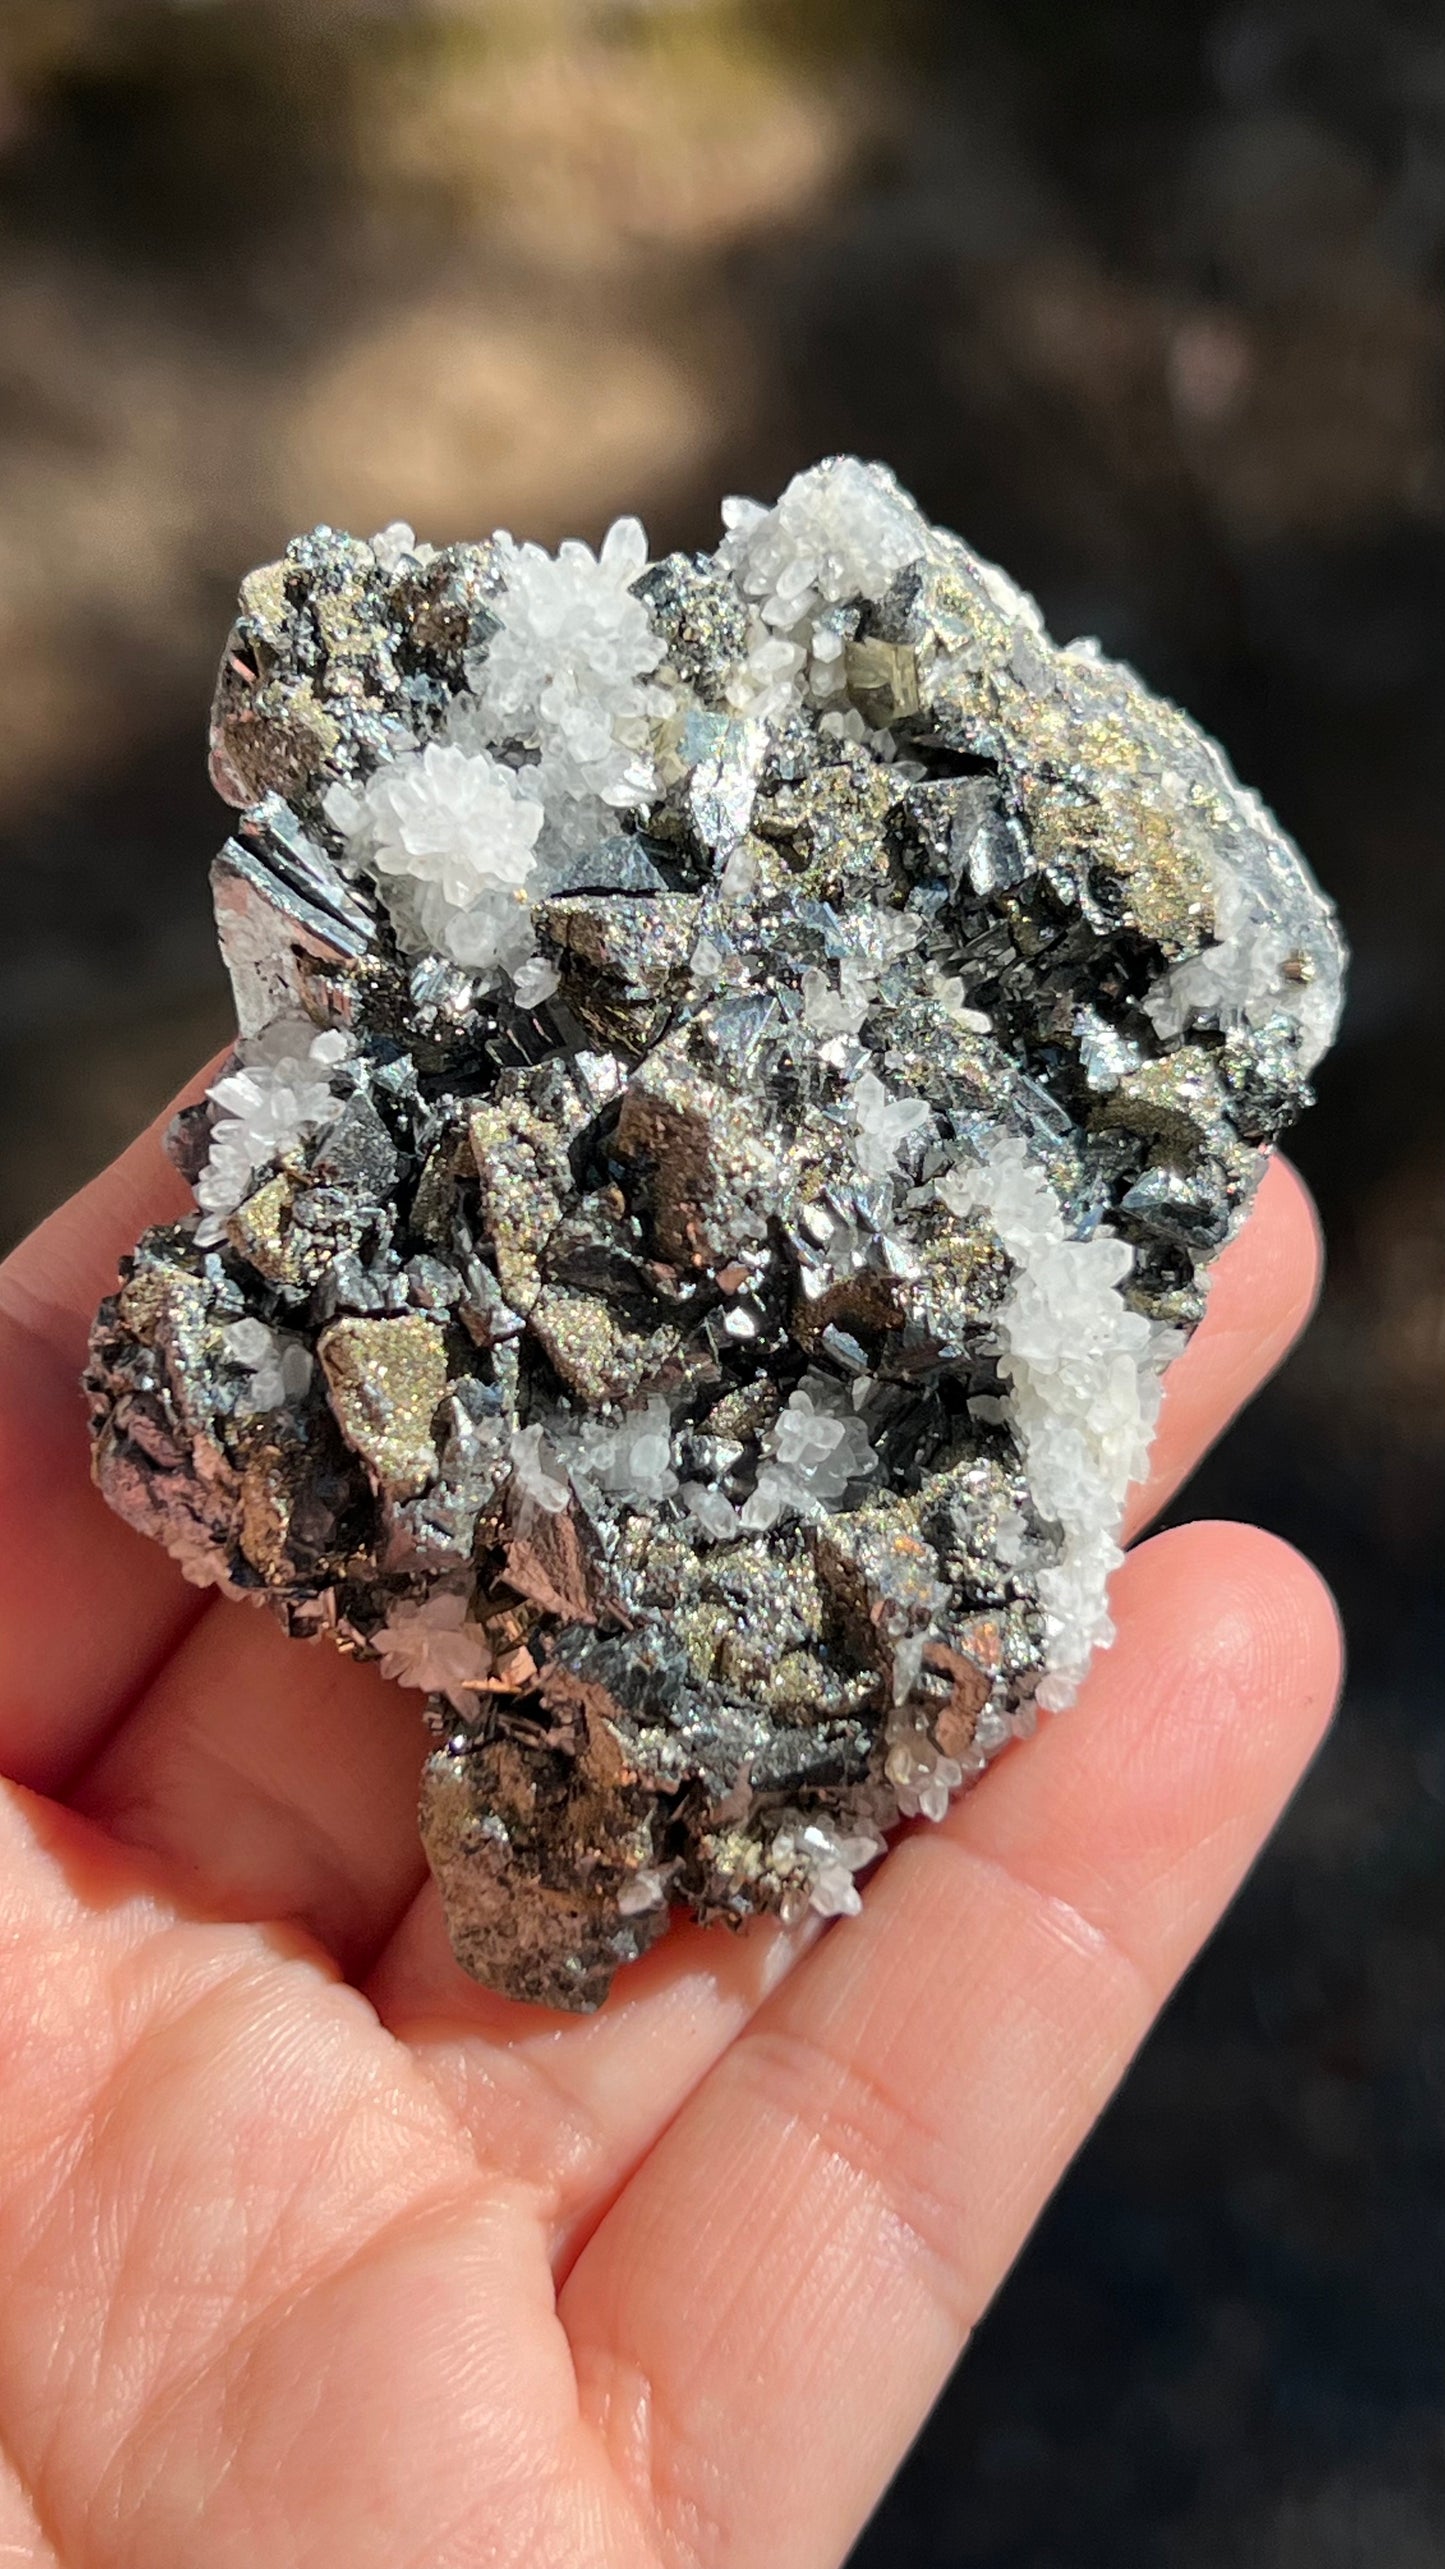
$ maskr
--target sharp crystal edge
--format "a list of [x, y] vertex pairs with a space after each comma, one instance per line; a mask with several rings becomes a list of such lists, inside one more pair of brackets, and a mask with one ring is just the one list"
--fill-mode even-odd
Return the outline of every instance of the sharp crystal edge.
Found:
[[1202, 1315], [1210, 1263], [1233, 1232], [1337, 1022], [1344, 955], [1332, 913], [1291, 842], [1198, 727], [1087, 641], [1056, 648], [1029, 597], [920, 512], [883, 468], [835, 458], [796, 478], [774, 508], [730, 501], [716, 553], [652, 561], [635, 519], [553, 556], [505, 535], [437, 550], [398, 525], [367, 543], [320, 528], [246, 580], [213, 711], [213, 777], [241, 818], [212, 875], [240, 1037], [223, 1075], [171, 1135], [198, 1212], [143, 1238], [96, 1321], [88, 1376], [99, 1487], [197, 1580], [269, 1605], [292, 1634], [337, 1645], [429, 1697], [421, 1828], [464, 1968], [514, 1998], [589, 2009], [682, 1905], [707, 1922], [857, 1910], [859, 1877], [901, 1817], [936, 1818], [1011, 1738], [1069, 1701], [1110, 1628], [1106, 1595], [1127, 1491], [1145, 1469], [1165, 1366]]

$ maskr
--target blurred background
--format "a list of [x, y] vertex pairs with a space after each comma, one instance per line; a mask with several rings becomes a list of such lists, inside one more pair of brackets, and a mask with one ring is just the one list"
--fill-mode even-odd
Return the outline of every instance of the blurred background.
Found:
[[1187, 1511], [1256, 1516], [1311, 1550], [1343, 1597], [1354, 1669], [1339, 1732], [1260, 1871], [1061, 2194], [855, 2558], [854, 2569], [1435, 2569], [1445, 2549], [1445, 154], [1445, 5], [1423, 0], [144, 0], [3, 0], [0, 63], [0, 1227], [8, 1241], [92, 1170], [228, 1031], [204, 877], [223, 819], [204, 782], [204, 711], [238, 576], [318, 518], [366, 532], [401, 514], [436, 541], [504, 525], [550, 542], [637, 506], [658, 550], [713, 541], [722, 490], [772, 496], [793, 468], [840, 447], [886, 458], [925, 504], [1036, 590], [1057, 633], [1095, 632], [1215, 728], [1302, 841], [1342, 909], [1358, 957], [1346, 1033], [1297, 1148], [1329, 1228], [1333, 1277], [1311, 1342], [1192, 1488]]

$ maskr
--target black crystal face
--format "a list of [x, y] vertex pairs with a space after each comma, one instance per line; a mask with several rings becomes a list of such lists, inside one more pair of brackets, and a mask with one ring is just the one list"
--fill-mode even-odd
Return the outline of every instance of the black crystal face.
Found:
[[1331, 915], [1292, 846], [1193, 724], [1087, 645], [1057, 651], [1027, 600], [872, 468], [838, 460], [798, 479], [774, 511], [735, 510], [718, 555], [650, 563], [635, 525], [555, 561], [503, 538], [435, 553], [398, 528], [368, 544], [320, 530], [247, 582], [216, 699], [213, 774], [241, 817], [213, 872], [240, 1033], [228, 1071], [171, 1137], [199, 1213], [144, 1238], [97, 1321], [89, 1376], [100, 1487], [200, 1580], [266, 1603], [298, 1637], [326, 1635], [429, 1697], [422, 1828], [464, 1966], [514, 1997], [587, 2008], [682, 1904], [706, 1921], [845, 1910], [899, 1815], [934, 1817], [1015, 1733], [1070, 1697], [1100, 1639], [1125, 1492], [1143, 1465], [1164, 1365], [1202, 1313], [1209, 1263], [1246, 1212], [1270, 1140], [1299, 1107], [1338, 1010], [1341, 951]]

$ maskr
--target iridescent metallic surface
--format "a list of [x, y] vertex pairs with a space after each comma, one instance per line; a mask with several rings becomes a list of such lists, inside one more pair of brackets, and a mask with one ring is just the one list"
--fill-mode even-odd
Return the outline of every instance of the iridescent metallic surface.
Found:
[[96, 1324], [89, 1377], [99, 1486], [186, 1569], [425, 1690], [434, 1739], [421, 1824], [463, 1966], [516, 1998], [590, 2008], [682, 1904], [707, 1921], [844, 1912], [900, 1815], [931, 1817], [1044, 1707], [1064, 1705], [1108, 1631], [1106, 1592], [1127, 1487], [1144, 1467], [1163, 1369], [1203, 1311], [1208, 1276], [1335, 1026], [1343, 957], [1332, 915], [1290, 842], [1196, 726], [1085, 642], [1060, 651], [1013, 583], [925, 521], [882, 469], [834, 458], [765, 510], [734, 502], [717, 555], [650, 563], [634, 521], [554, 561], [505, 537], [435, 552], [398, 527], [368, 544], [321, 529], [247, 581], [215, 703], [213, 775], [241, 816], [213, 874], [241, 1041], [226, 1074], [172, 1136], [201, 1210], [143, 1240]]

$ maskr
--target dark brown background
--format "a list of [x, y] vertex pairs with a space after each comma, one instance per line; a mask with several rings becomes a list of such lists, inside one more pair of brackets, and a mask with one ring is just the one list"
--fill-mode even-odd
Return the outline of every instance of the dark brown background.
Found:
[[1200, 1479], [1190, 1507], [1258, 1516], [1307, 1545], [1338, 1582], [1354, 1672], [1340, 1731], [1256, 1879], [1057, 2202], [867, 2539], [854, 2569], [1423, 2569], [1445, 2549], [1445, 1072], [1445, 419], [1445, 7], [1392, 0], [757, 0], [433, 0], [5, 0], [0, 41], [0, 1222], [11, 1237], [95, 1165], [226, 1030], [204, 882], [220, 819], [203, 783], [204, 702], [238, 574], [320, 516], [363, 530], [403, 513], [438, 540], [504, 523], [551, 540], [638, 505], [658, 546], [711, 541], [722, 488], [772, 493], [791, 468], [835, 447], [885, 456], [939, 515], [1035, 587], [1058, 631], [1094, 630], [1218, 728], [1309, 850], [1343, 909], [1358, 955], [1347, 1033], [1299, 1147], [1330, 1227], [1334, 1281], [1311, 1345]]

